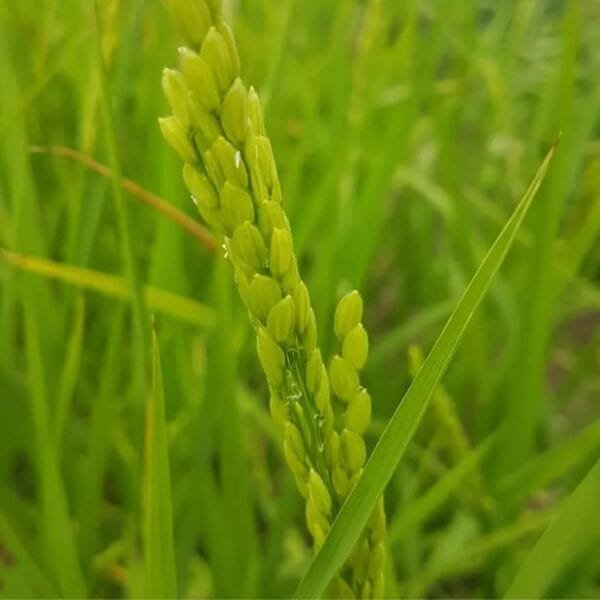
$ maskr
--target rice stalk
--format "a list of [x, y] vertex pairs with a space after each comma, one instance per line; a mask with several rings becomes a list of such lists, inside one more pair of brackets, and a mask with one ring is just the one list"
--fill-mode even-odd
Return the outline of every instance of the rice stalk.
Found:
[[[202, 217], [223, 241], [227, 259], [232, 263], [235, 282], [257, 336], [257, 353], [269, 385], [271, 414], [282, 436], [285, 459], [306, 502], [306, 521], [316, 552], [322, 546], [340, 507], [360, 477], [367, 456], [363, 436], [371, 417], [371, 397], [361, 385], [359, 375], [368, 355], [368, 337], [362, 323], [362, 299], [356, 290], [340, 299], [335, 316], [335, 329], [342, 351], [333, 357], [327, 370], [318, 344], [316, 318], [307, 288], [300, 275], [288, 218], [282, 206], [282, 195], [273, 152], [265, 129], [260, 98], [251, 86], [248, 90], [240, 78], [240, 62], [233, 34], [222, 18], [219, 0], [168, 0], [167, 4], [187, 45], [179, 49], [179, 68], [164, 70], [162, 84], [173, 114], [159, 120], [163, 135], [184, 161], [183, 178]], [[384, 595], [384, 556], [385, 514], [381, 498], [351, 557], [329, 589], [331, 596], [372, 598]], [[333, 398], [344, 410], [341, 426], [335, 422]]]

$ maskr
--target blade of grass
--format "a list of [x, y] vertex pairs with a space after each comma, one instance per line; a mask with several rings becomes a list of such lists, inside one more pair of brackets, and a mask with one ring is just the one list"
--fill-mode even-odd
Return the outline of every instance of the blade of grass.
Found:
[[98, 392], [93, 399], [87, 446], [87, 454], [81, 480], [81, 491], [78, 498], [78, 513], [80, 528], [80, 545], [83, 564], [92, 565], [92, 557], [98, 550], [98, 540], [102, 527], [101, 514], [107, 458], [109, 454], [111, 437], [113, 432], [114, 422], [120, 402], [117, 394], [119, 378], [122, 374], [123, 365], [119, 362], [121, 348], [124, 342], [123, 335], [123, 320], [124, 306], [119, 306], [115, 311], [103, 354], [99, 362]]
[[352, 550], [371, 514], [378, 499], [385, 489], [418, 425], [430, 398], [446, 369], [474, 312], [483, 298], [494, 276], [500, 267], [543, 179], [556, 147], [553, 145], [537, 172], [531, 184], [476, 272], [422, 367], [392, 417], [373, 451], [361, 477], [337, 516], [326, 540], [295, 593], [294, 598], [315, 598], [321, 596], [331, 579], [342, 566]]
[[600, 452], [600, 419], [580, 432], [527, 462], [500, 482], [498, 489], [499, 494], [512, 500], [519, 501], [535, 491], [541, 489], [589, 458]]
[[[41, 254], [47, 253], [48, 228], [43, 224], [42, 213], [27, 151], [28, 133], [25, 120], [12, 118], [2, 130], [2, 144], [0, 148], [0, 181], [0, 195], [7, 212], [8, 224], [0, 223], [0, 234], [14, 249]], [[54, 306], [46, 283], [32, 281], [27, 278], [17, 283], [15, 270], [9, 269], [0, 293], [0, 363], [9, 371], [16, 367], [18, 354], [10, 344], [17, 334], [19, 293], [30, 293], [36, 300], [40, 309]], [[0, 19], [0, 114], [4, 117], [13, 101], [20, 97], [23, 88], [22, 77], [9, 45], [14, 30], [10, 20]], [[45, 346], [52, 347], [58, 336], [61, 328], [59, 313], [55, 313], [52, 318], [41, 319], [38, 324], [40, 331], [40, 341]]]
[[[63, 264], [39, 257], [21, 255], [0, 248], [0, 259], [20, 269], [40, 275], [123, 300], [131, 300], [131, 294], [126, 280], [120, 277], [72, 265]], [[144, 297], [149, 307], [153, 310], [159, 311], [167, 315], [204, 328], [212, 328], [215, 322], [215, 314], [212, 308], [180, 295], [151, 286], [144, 286]]]
[[57, 598], [58, 594], [40, 569], [3, 513], [0, 511], [0, 555], [1, 559], [0, 566], [0, 597], [6, 598], [15, 597], [32, 597]]
[[153, 355], [152, 368], [153, 382], [147, 405], [145, 440], [144, 511], [145, 594], [147, 598], [177, 598], [174, 553], [173, 524], [167, 428], [158, 342], [155, 329], [153, 330], [152, 343]]
[[62, 437], [66, 420], [69, 416], [78, 376], [80, 368], [84, 338], [85, 306], [85, 298], [80, 294], [76, 299], [74, 307], [73, 323], [71, 329], [63, 369], [61, 375], [54, 426], [55, 426], [55, 435], [59, 449], [62, 442]]
[[598, 503], [600, 496], [600, 458], [565, 502], [563, 508], [525, 559], [504, 597], [509, 598], [527, 598], [532, 599], [544, 597], [552, 584], [558, 578], [562, 571], [595, 541], [596, 545], [600, 534], [600, 522], [597, 517]]
[[[600, 192], [594, 198], [584, 198], [587, 209], [585, 215], [581, 220], [581, 224], [575, 234], [568, 239], [562, 249], [562, 254], [565, 258], [564, 261], [569, 275], [576, 274], [590, 251], [594, 247], [597, 242], [600, 230]], [[597, 160], [593, 167], [600, 173], [600, 159]], [[590, 184], [593, 185], [600, 185], [600, 176], [599, 178], [599, 184]]]
[[525, 538], [543, 530], [556, 515], [555, 508], [546, 511], [527, 514], [517, 522], [501, 529], [496, 529], [476, 539], [470, 544], [464, 546], [459, 553], [451, 561], [426, 566], [419, 571], [418, 575], [411, 580], [405, 582], [406, 588], [411, 590], [412, 597], [426, 597], [427, 591], [432, 586], [446, 580], [476, 572], [494, 553], [511, 546]]
[[410, 340], [444, 319], [450, 314], [455, 303], [452, 301], [443, 301], [416, 314], [406, 322], [386, 333], [374, 347], [370, 352], [368, 365], [366, 365], [367, 369], [372, 368], [402, 349]]
[[228, 509], [226, 513], [236, 540], [232, 548], [237, 575], [233, 591], [243, 597], [254, 597], [257, 592], [256, 587], [259, 564], [257, 559], [259, 555], [253, 506], [254, 501], [253, 490], [249, 474], [242, 422], [240, 418], [239, 397], [237, 389], [237, 365], [232, 358], [231, 341], [235, 334], [232, 306], [232, 289], [230, 283], [230, 277], [223, 261], [219, 261], [215, 273], [215, 295], [220, 308], [218, 332], [211, 347], [219, 364], [219, 379], [217, 384], [220, 392], [221, 445], [220, 450], [220, 478], [222, 485], [223, 503]]
[[395, 185], [407, 185], [413, 189], [437, 211], [438, 211], [443, 218], [445, 222], [449, 222], [453, 216], [454, 209], [452, 200], [443, 188], [438, 186], [420, 173], [415, 169], [399, 166], [395, 173]]
[[110, 92], [108, 75], [103, 56], [101, 37], [101, 27], [98, 0], [96, 0], [95, 5], [94, 19], [96, 32], [98, 71], [100, 77], [101, 105], [106, 135], [106, 144], [113, 175], [112, 180], [113, 194], [124, 263], [126, 275], [130, 290], [132, 304], [134, 339], [137, 354], [138, 368], [134, 370], [141, 391], [145, 392], [148, 381], [148, 371], [147, 358], [149, 318], [146, 305], [144, 300], [137, 266], [134, 257], [131, 241], [128, 215], [121, 188], [121, 170], [117, 146], [116, 130]]
[[41, 522], [42, 536], [45, 560], [57, 581], [61, 594], [65, 597], [87, 597], [86, 588], [80, 567], [75, 541], [74, 531], [71, 525], [67, 500], [58, 462], [54, 437], [51, 433], [48, 406], [47, 390], [39, 340], [37, 318], [29, 296], [24, 303], [25, 328], [27, 344], [27, 353], [32, 402], [32, 409], [36, 440], [38, 467], [38, 474], [40, 481]]
[[83, 28], [74, 36], [68, 39], [65, 44], [61, 45], [59, 53], [48, 64], [37, 80], [28, 83], [28, 87], [16, 98], [4, 113], [0, 116], [0, 133], [3, 137], [12, 124], [21, 120], [47, 86], [56, 78], [75, 51], [80, 51], [92, 33], [89, 28]]
[[215, 418], [218, 429], [216, 441], [217, 459], [216, 486], [213, 491], [208, 490], [212, 485], [208, 477], [202, 480], [207, 488], [202, 493], [204, 509], [212, 511], [213, 517], [204, 514], [203, 533], [206, 533], [207, 553], [218, 565], [213, 574], [216, 597], [254, 597], [257, 592], [258, 555], [257, 526], [255, 522], [253, 489], [250, 481], [243, 429], [239, 411], [237, 350], [232, 342], [235, 337], [233, 305], [233, 292], [226, 263], [219, 261], [214, 264], [213, 283], [214, 303], [219, 306], [218, 323], [207, 344], [207, 356], [206, 403], [211, 405], [212, 415], [205, 415], [207, 419]]
[[402, 511], [398, 518], [390, 523], [388, 534], [390, 544], [397, 542], [405, 531], [416, 524], [423, 522], [439, 508], [458, 487], [466, 476], [476, 467], [491, 448], [494, 437], [490, 437], [476, 448], [469, 451], [463, 459], [457, 465], [441, 478], [424, 494], [408, 505], [406, 509]]
[[581, 176], [581, 168], [586, 156], [585, 140], [596, 125], [600, 111], [600, 81], [597, 77], [588, 87], [585, 94], [577, 97], [581, 50], [584, 2], [578, 0], [566, 4], [563, 12], [560, 59], [555, 61], [556, 70], [548, 79], [548, 88], [540, 96], [540, 104], [534, 112], [533, 139], [544, 139], [547, 131], [564, 130], [565, 134], [552, 171], [544, 187], [544, 211], [535, 210], [531, 217], [533, 242], [527, 261], [527, 270], [520, 293], [521, 301], [519, 338], [513, 364], [513, 371], [502, 407], [505, 422], [502, 447], [497, 453], [495, 469], [498, 478], [506, 475], [519, 466], [533, 454], [536, 449], [538, 432], [543, 422], [548, 351], [553, 332], [553, 320], [560, 296], [570, 279], [561, 275], [556, 266], [560, 258], [556, 241], [561, 236], [560, 228], [564, 210], [578, 180]]
[[263, 106], [266, 108], [275, 90], [279, 84], [284, 55], [287, 49], [287, 44], [289, 44], [289, 32], [295, 3], [295, 0], [285, 0], [280, 13], [280, 22], [273, 40], [271, 51], [269, 54], [269, 64], [265, 81], [262, 87], [262, 98]]

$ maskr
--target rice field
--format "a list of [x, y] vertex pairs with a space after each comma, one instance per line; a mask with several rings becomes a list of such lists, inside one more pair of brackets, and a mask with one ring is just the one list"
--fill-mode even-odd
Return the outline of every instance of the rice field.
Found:
[[[201, 218], [182, 177], [182, 160], [164, 140], [158, 118], [188, 119], [170, 90], [182, 82], [163, 67], [182, 68], [183, 44], [209, 61], [193, 12], [177, 26], [177, 12], [201, 6], [229, 45], [216, 0], [26, 0], [0, 3], [0, 598], [246, 598], [375, 597], [396, 598], [596, 598], [600, 596], [600, 58], [600, 1], [596, 0], [468, 0], [457, 2], [374, 0], [223, 0], [223, 19], [231, 26], [241, 66], [237, 100], [225, 102], [230, 83], [216, 100], [220, 137], [240, 149], [233, 162], [247, 164], [250, 183], [237, 179], [236, 205], [222, 194], [235, 173], [216, 186], [218, 219], [200, 202]], [[249, 133], [268, 140], [278, 169], [260, 196], [261, 167], [250, 164]], [[305, 431], [287, 384], [292, 380], [318, 414], [316, 435]], [[203, 142], [186, 133], [196, 153], [187, 160], [213, 186]], [[264, 253], [248, 243], [236, 230], [251, 224], [265, 239]], [[257, 301], [243, 285], [263, 276]], [[314, 442], [329, 422], [326, 445]], [[333, 461], [331, 430], [340, 434]]]

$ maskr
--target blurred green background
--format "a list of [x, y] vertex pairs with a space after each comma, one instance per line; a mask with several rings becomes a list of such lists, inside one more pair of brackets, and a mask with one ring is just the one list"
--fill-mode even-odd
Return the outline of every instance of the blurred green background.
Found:
[[[385, 495], [389, 527], [389, 597], [502, 597], [527, 555], [600, 455], [600, 1], [596, 0], [463, 0], [455, 3], [437, 0], [233, 0], [224, 5], [238, 41], [244, 80], [256, 87], [263, 101], [303, 275], [312, 294], [324, 349], [331, 349], [331, 312], [341, 294], [356, 286], [364, 296], [372, 349], [364, 378], [374, 400], [373, 444], [411, 379], [407, 348], [413, 342], [428, 352], [459, 296], [553, 141], [563, 132], [559, 148], [539, 196], [502, 271], [472, 323], [439, 393]], [[144, 450], [145, 412], [151, 386], [151, 320], [136, 331], [126, 296], [131, 275], [156, 289], [147, 310], [154, 315], [161, 358], [171, 476], [172, 528], [179, 595], [187, 597], [285, 597], [291, 594], [311, 560], [301, 501], [283, 461], [268, 411], [267, 390], [255, 356], [254, 339], [220, 250], [213, 255], [177, 225], [75, 160], [30, 148], [60, 144], [93, 156], [192, 216], [196, 213], [181, 182], [180, 161], [161, 139], [156, 118], [169, 112], [160, 87], [161, 68], [175, 64], [178, 37], [160, 1], [154, 0], [29, 0], [0, 0], [0, 593], [8, 597], [77, 596], [120, 597], [145, 595], [144, 488], [168, 494], [167, 481], [150, 475], [161, 445]], [[538, 562], [545, 597], [600, 597], [600, 528], [597, 517], [568, 528], [559, 562]], [[600, 494], [596, 464], [594, 485], [584, 492]]]

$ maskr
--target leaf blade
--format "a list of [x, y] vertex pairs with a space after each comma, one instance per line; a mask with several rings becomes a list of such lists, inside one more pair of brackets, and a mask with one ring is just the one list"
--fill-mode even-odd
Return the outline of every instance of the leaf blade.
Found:
[[392, 417], [374, 449], [361, 477], [337, 516], [326, 540], [294, 594], [294, 598], [313, 598], [320, 597], [331, 579], [342, 566], [360, 535], [379, 497], [383, 493], [420, 421], [430, 398], [446, 369], [466, 328], [506, 255], [525, 216], [540, 186], [556, 148], [555, 144], [550, 150], [538, 170], [532, 182], [488, 252], [462, 296], [430, 353]]
[[[60, 262], [53, 261], [39, 256], [28, 255], [12, 252], [0, 247], [0, 260], [21, 270], [69, 284], [85, 290], [89, 290], [103, 295], [121, 300], [131, 300], [131, 296], [124, 278], [107, 273]], [[215, 312], [213, 308], [187, 297], [153, 286], [144, 286], [143, 290], [145, 299], [150, 309], [161, 312], [174, 318], [204, 328], [212, 328], [215, 321]]]
[[144, 523], [145, 595], [149, 598], [177, 598], [175, 558], [173, 532], [173, 519], [168, 448], [168, 439], [165, 416], [165, 406], [158, 343], [155, 331], [153, 329], [152, 344], [152, 366], [153, 382], [147, 405], [146, 428], [144, 491]]
[[[54, 588], [33, 558], [4, 513], [0, 509], [0, 537], [3, 554], [2, 583], [0, 590], [0, 598], [21, 597], [33, 597], [54, 598], [58, 597], [58, 593]], [[16, 571], [12, 575], [11, 571]]]
[[465, 477], [472, 472], [489, 452], [497, 435], [493, 434], [477, 447], [468, 451], [464, 458], [459, 462], [424, 493], [410, 504], [395, 521], [391, 522], [388, 531], [388, 537], [390, 545], [397, 543], [405, 531], [409, 528], [426, 521], [456, 490]]
[[542, 535], [536, 544], [526, 557], [504, 597], [508, 599], [519, 598], [541, 598], [561, 571], [583, 551], [600, 532], [600, 525], [597, 519], [597, 500], [600, 495], [600, 459], [599, 459], [564, 503], [564, 507]]

